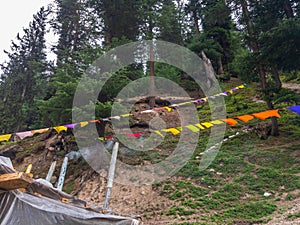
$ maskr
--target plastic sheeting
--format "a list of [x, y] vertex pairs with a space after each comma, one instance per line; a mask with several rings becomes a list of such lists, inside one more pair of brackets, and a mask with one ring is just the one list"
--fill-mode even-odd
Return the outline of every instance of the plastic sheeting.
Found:
[[39, 197], [18, 191], [12, 191], [0, 194], [0, 217], [1, 225], [51, 225], [55, 224], [62, 225], [128, 225], [139, 224], [135, 219], [113, 215], [101, 214], [78, 207], [70, 205], [44, 197]]
[[[95, 211], [87, 209], [46, 197], [39, 197], [29, 193], [23, 193], [18, 190], [10, 191], [6, 191], [0, 190], [0, 225], [51, 225], [55, 224], [62, 225], [136, 225], [143, 224], [134, 218], [107, 214], [103, 214]], [[13, 172], [13, 169], [9, 159], [1, 157], [0, 160], [0, 174]], [[62, 195], [67, 195], [51, 188], [47, 187], [46, 191]], [[43, 185], [37, 182], [34, 182], [32, 188], [38, 188]]]

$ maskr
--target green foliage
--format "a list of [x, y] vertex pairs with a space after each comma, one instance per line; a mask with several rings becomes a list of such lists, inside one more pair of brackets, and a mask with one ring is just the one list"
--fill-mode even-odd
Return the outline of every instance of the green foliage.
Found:
[[222, 213], [218, 215], [216, 215], [216, 217], [233, 218], [238, 218], [250, 220], [261, 219], [259, 218], [265, 217], [273, 213], [276, 209], [277, 208], [275, 204], [267, 202], [257, 202], [255, 203], [248, 203], [241, 205], [237, 205], [236, 207], [226, 210]]
[[17, 41], [12, 41], [11, 52], [12, 53], [6, 52], [10, 61], [1, 65], [3, 73], [1, 74], [0, 93], [0, 106], [2, 122], [0, 126], [0, 130], [7, 132], [17, 131], [27, 129], [39, 121], [36, 105], [37, 100], [43, 97], [45, 92], [43, 90], [45, 82], [47, 78], [46, 74], [47, 64], [45, 50], [45, 44], [46, 22], [48, 11], [42, 8], [34, 17], [28, 28], [23, 29], [24, 34], [21, 38], [19, 34], [17, 36]]
[[261, 34], [260, 39], [261, 48], [262, 56], [261, 56], [264, 60], [268, 60], [272, 64], [276, 65], [277, 68], [289, 71], [297, 69], [298, 71], [300, 62], [300, 48], [299, 50], [300, 42], [300, 19], [296, 18], [286, 19], [277, 25], [279, 26], [274, 27], [267, 32]]
[[178, 12], [175, 6], [174, 1], [170, 0], [164, 0], [161, 9], [158, 10], [159, 17], [158, 18], [158, 25], [160, 28], [160, 32], [158, 36], [158, 38], [169, 42], [178, 44], [182, 44], [181, 28], [177, 17]]
[[258, 76], [256, 72], [256, 61], [254, 55], [249, 50], [242, 48], [241, 47], [237, 53], [236, 53], [235, 57], [230, 65], [231, 70], [233, 74], [237, 76], [243, 81], [248, 83], [252, 82], [256, 82], [259, 80]]
[[274, 104], [286, 103], [291, 104], [295, 104], [297, 105], [300, 101], [300, 95], [298, 94], [294, 91], [286, 88], [282, 88], [273, 98]]
[[162, 77], [172, 81], [178, 84], [179, 86], [181, 83], [180, 70], [176, 68], [173, 66], [167, 64], [161, 63], [155, 63], [155, 76], [160, 77]]
[[193, 210], [187, 210], [182, 207], [174, 206], [172, 206], [166, 214], [168, 216], [173, 215], [186, 216], [194, 214], [196, 212]]

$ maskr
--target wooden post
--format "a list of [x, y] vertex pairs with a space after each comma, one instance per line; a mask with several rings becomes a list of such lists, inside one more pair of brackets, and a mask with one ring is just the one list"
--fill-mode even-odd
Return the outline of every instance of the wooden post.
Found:
[[66, 173], [68, 161], [68, 157], [65, 157], [62, 165], [60, 174], [58, 182], [57, 189], [60, 191], [62, 191], [63, 186], [64, 182], [64, 180]]
[[155, 90], [154, 74], [155, 76], [154, 71], [154, 60], [153, 45], [153, 41], [150, 46], [150, 97], [149, 102], [150, 108], [153, 108], [155, 105], [155, 91], [154, 88]]
[[53, 161], [49, 169], [47, 176], [46, 175], [46, 180], [50, 182], [51, 179], [56, 166], [56, 161]]
[[120, 143], [116, 142], [113, 147], [111, 159], [110, 166], [109, 170], [108, 177], [107, 189], [104, 204], [104, 209], [107, 210], [109, 209], [109, 202], [111, 191], [113, 184], [114, 175], [115, 171], [115, 168], [117, 157], [118, 152], [119, 144]]

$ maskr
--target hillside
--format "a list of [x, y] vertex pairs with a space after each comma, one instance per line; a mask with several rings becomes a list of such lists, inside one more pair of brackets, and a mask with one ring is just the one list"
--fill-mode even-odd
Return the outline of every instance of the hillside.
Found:
[[[199, 171], [199, 163], [203, 152], [206, 148], [209, 130], [201, 131], [197, 147], [192, 157], [176, 175], [165, 181], [148, 186], [127, 186], [115, 183], [112, 192], [110, 207], [114, 211], [124, 214], [138, 214], [142, 216], [146, 224], [239, 224], [243, 225], [250, 224], [300, 224], [300, 119], [298, 115], [287, 110], [283, 110], [279, 113], [283, 117], [279, 119], [280, 135], [276, 137], [269, 136], [270, 120], [263, 121], [257, 120], [247, 123], [240, 123], [233, 127], [227, 126], [226, 137], [240, 132], [240, 134], [223, 143], [219, 153], [211, 165], [204, 171]], [[62, 161], [65, 154], [77, 148], [74, 138], [71, 133], [65, 135], [63, 150], [59, 150], [49, 151], [48, 145], [56, 145], [59, 137], [55, 132], [49, 132], [14, 143], [3, 143], [0, 147], [0, 153], [6, 152], [13, 160], [13, 164], [17, 170], [24, 171], [29, 162], [33, 164], [33, 173], [35, 178], [45, 178], [52, 160], [57, 159], [58, 165], [54, 174], [53, 183], [56, 183]], [[106, 172], [97, 175], [82, 158], [81, 158], [77, 160], [71, 160], [67, 172], [64, 191], [96, 205], [103, 205], [106, 187]], [[249, 88], [225, 98], [227, 111], [229, 117], [262, 111], [266, 109], [265, 104], [257, 94], [258, 84], [252, 83]], [[166, 157], [174, 148], [177, 142], [177, 137], [170, 135], [165, 138], [159, 149], [148, 154], [143, 152], [132, 156], [120, 151], [120, 160], [137, 165], [150, 163], [154, 163]], [[208, 121], [210, 112], [208, 105], [204, 105], [199, 111], [199, 117], [201, 121]], [[240, 84], [239, 80], [234, 79], [221, 85], [226, 90]], [[162, 115], [170, 121], [176, 121], [176, 113]], [[287, 103], [283, 103], [277, 107], [285, 107]], [[271, 193], [267, 198], [264, 193]], [[250, 132], [242, 132], [248, 129]]]

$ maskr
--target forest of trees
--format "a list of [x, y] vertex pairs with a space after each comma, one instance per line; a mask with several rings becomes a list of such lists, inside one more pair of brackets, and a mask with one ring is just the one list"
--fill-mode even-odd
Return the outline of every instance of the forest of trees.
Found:
[[[73, 96], [80, 78], [84, 72], [95, 59], [116, 46], [139, 40], [163, 40], [185, 46], [200, 56], [203, 51], [211, 61], [219, 79], [224, 80], [229, 80], [233, 77], [237, 77], [246, 82], [256, 81], [261, 83], [262, 95], [267, 103], [266, 107], [272, 109], [279, 95], [289, 96], [282, 89], [280, 77], [283, 73], [289, 76], [299, 76], [300, 62], [300, 0], [185, 0], [55, 0], [46, 8], [42, 8], [34, 15], [31, 23], [12, 41], [11, 48], [5, 51], [9, 59], [1, 64], [0, 93], [0, 112], [1, 120], [0, 129], [1, 133], [21, 131], [43, 127], [69, 123], [72, 119], [72, 111]], [[114, 98], [120, 89], [131, 81], [144, 76], [143, 65], [137, 63], [123, 69], [114, 75], [104, 87], [98, 100], [96, 116], [106, 116]], [[165, 77], [189, 88], [190, 79], [175, 68], [168, 65], [155, 63], [155, 76]], [[48, 32], [54, 33], [58, 39], [56, 44], [47, 49], [48, 44], [46, 38]], [[46, 55], [49, 51], [56, 56], [54, 60], [49, 60]], [[276, 135], [276, 122], [274, 118], [272, 132]]]

